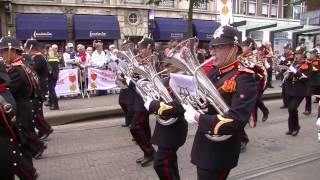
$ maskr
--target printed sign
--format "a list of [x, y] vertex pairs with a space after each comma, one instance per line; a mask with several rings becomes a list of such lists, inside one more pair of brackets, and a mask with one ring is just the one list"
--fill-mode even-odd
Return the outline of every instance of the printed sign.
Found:
[[88, 90], [104, 90], [111, 89], [117, 87], [117, 86], [115, 83], [116, 78], [116, 74], [113, 72], [108, 70], [104, 70], [93, 68], [88, 68]]
[[56, 94], [59, 96], [63, 95], [78, 94], [80, 93], [78, 79], [78, 69], [64, 69], [66, 70], [61, 70], [59, 73], [59, 77], [55, 88]]

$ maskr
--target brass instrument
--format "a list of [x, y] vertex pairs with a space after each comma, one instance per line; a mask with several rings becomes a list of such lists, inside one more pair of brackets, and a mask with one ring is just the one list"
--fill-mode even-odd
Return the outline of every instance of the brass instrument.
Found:
[[[212, 105], [216, 110], [219, 114], [224, 115], [229, 111], [229, 107], [221, 96], [219, 92], [210, 80], [204, 73], [201, 68], [206, 65], [209, 61], [199, 64], [195, 54], [195, 50], [194, 47], [198, 40], [197, 38], [191, 38], [182, 42], [169, 52], [167, 61], [173, 65], [181, 69], [186, 71], [195, 78], [194, 80], [197, 91], [198, 97], [192, 97], [188, 95], [184, 98], [185, 94], [172, 90], [182, 104], [192, 105], [196, 109], [203, 114], [208, 103]], [[209, 140], [218, 142], [220, 141], [224, 141], [230, 138], [233, 135], [216, 135], [206, 134], [206, 136]]]

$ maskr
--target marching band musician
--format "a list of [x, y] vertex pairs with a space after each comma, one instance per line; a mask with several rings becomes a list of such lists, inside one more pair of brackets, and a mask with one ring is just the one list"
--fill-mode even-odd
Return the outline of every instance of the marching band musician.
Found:
[[[188, 127], [188, 123], [184, 119], [184, 110], [180, 103], [176, 100], [167, 104], [158, 100], [154, 100], [148, 97], [144, 105], [149, 112], [159, 115], [163, 119], [178, 118], [173, 124], [167, 125], [162, 125], [157, 120], [155, 128], [154, 133], [151, 140], [152, 144], [157, 145], [158, 149], [155, 154], [154, 164], [153, 165], [156, 172], [160, 180], [179, 180], [180, 178], [177, 159], [177, 150], [185, 143], [187, 135]], [[180, 71], [170, 64], [167, 68], [172, 73], [176, 73]], [[163, 82], [169, 89], [169, 78], [163, 80]]]
[[33, 39], [28, 39], [25, 44], [24, 46], [25, 53], [29, 56], [26, 56], [26, 60], [29, 64], [27, 65], [31, 66], [36, 73], [35, 75], [38, 76], [39, 82], [39, 90], [38, 95], [32, 100], [33, 106], [34, 104], [35, 116], [35, 125], [38, 130], [38, 137], [42, 140], [46, 139], [53, 131], [52, 127], [48, 124], [44, 118], [43, 109], [43, 103], [45, 100], [45, 96], [48, 90], [48, 81], [49, 67], [48, 69], [49, 64], [47, 63], [46, 59], [42, 53], [41, 54], [42, 49], [41, 45], [37, 40]]
[[5, 63], [0, 62], [0, 122], [0, 147], [1, 151], [0, 158], [0, 175], [1, 179], [5, 180], [14, 179], [14, 174], [21, 179], [28, 180], [32, 180], [37, 179], [38, 175], [35, 169], [30, 161], [26, 158], [26, 154], [22, 152], [22, 151], [19, 145], [22, 142], [18, 135], [17, 131], [20, 127], [15, 120], [15, 116], [16, 106], [13, 96], [7, 88], [8, 83], [10, 83], [10, 79], [6, 71]]
[[[290, 47], [290, 45], [289, 44], [285, 44], [283, 47], [284, 51], [284, 56], [285, 60], [283, 61], [279, 64], [285, 66], [290, 67], [294, 60], [294, 53]], [[287, 84], [288, 83], [287, 81], [283, 81], [282, 84], [282, 92], [283, 106], [279, 107], [282, 109], [284, 109], [288, 107], [288, 96], [286, 92]], [[287, 71], [283, 69], [281, 72], [283, 74]]]
[[37, 77], [34, 77], [30, 68], [23, 63], [24, 60], [22, 56], [21, 57], [22, 49], [20, 43], [17, 39], [9, 35], [4, 37], [0, 40], [0, 50], [4, 58], [7, 69], [8, 74], [11, 80], [8, 86], [12, 94], [15, 99], [17, 108], [16, 114], [16, 118], [18, 125], [22, 128], [18, 128], [20, 133], [23, 138], [22, 145], [22, 151], [29, 155], [28, 159], [32, 164], [32, 157], [39, 158], [47, 147], [43, 142], [39, 140], [35, 132], [33, 121], [34, 119], [32, 102], [31, 102], [35, 95], [38, 87]]
[[285, 135], [290, 135], [295, 136], [298, 134], [300, 129], [298, 113], [298, 109], [297, 109], [304, 98], [304, 97], [308, 95], [310, 90], [310, 82], [312, 67], [310, 63], [306, 61], [304, 57], [305, 49], [306, 48], [301, 47], [297, 47], [294, 53], [295, 53], [295, 60], [291, 65], [288, 71], [288, 72], [287, 76], [285, 80], [287, 83], [286, 92], [288, 96], [288, 110], [289, 114], [288, 121], [288, 130]]
[[[133, 98], [133, 102], [129, 108], [132, 108], [133, 115], [131, 123], [129, 127], [132, 135], [136, 142], [143, 152], [144, 156], [136, 160], [136, 163], [141, 164], [142, 168], [146, 166], [153, 161], [154, 157], [154, 153], [155, 151], [150, 141], [151, 137], [151, 130], [149, 122], [149, 113], [144, 106], [144, 102], [142, 98], [135, 90], [135, 84], [128, 79], [128, 77], [125, 77], [127, 82], [129, 91], [128, 96]], [[152, 54], [152, 52], [154, 49], [154, 44], [152, 39], [148, 38], [144, 38], [139, 44], [139, 55], [141, 59], [144, 59]], [[133, 74], [133, 80], [139, 80], [139, 74]]]
[[[306, 101], [305, 108], [305, 112], [302, 113], [306, 115], [312, 114], [311, 113], [312, 106], [311, 103], [312, 100], [311, 96], [314, 95], [319, 95], [320, 93], [320, 82], [319, 75], [320, 77], [319, 71], [319, 67], [320, 59], [318, 59], [318, 53], [316, 49], [314, 48], [309, 51], [310, 55], [310, 59], [308, 60], [310, 61], [312, 65], [311, 84], [310, 94], [309, 95], [305, 97]], [[318, 102], [318, 98], [317, 96], [315, 102]]]
[[[242, 66], [236, 58], [242, 52], [241, 48], [238, 44], [238, 36], [239, 32], [235, 29], [229, 26], [224, 26], [217, 29], [214, 34], [212, 39], [209, 44], [212, 46], [211, 55], [214, 56], [213, 60], [215, 61], [214, 66], [208, 74], [208, 76], [220, 92], [223, 98], [230, 107], [230, 110], [227, 115], [223, 116], [219, 114], [210, 106], [207, 114], [201, 114], [192, 107], [183, 104], [185, 110], [184, 117], [188, 123], [197, 123], [198, 127], [192, 149], [191, 158], [191, 162], [197, 166], [197, 174], [199, 180], [210, 180], [227, 179], [231, 169], [237, 166], [240, 150], [240, 138], [244, 127], [248, 121], [255, 104], [257, 95], [257, 84], [254, 71]], [[215, 135], [232, 135], [232, 137], [222, 142], [216, 142], [209, 140], [205, 135], [209, 133]], [[181, 107], [171, 104], [172, 108], [171, 111], [178, 111]]]

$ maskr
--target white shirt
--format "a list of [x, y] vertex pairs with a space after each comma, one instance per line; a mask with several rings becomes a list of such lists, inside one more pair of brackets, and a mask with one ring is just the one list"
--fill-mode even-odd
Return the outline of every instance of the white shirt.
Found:
[[91, 66], [98, 67], [103, 67], [106, 63], [106, 56], [104, 51], [101, 51], [100, 55], [97, 51], [98, 50], [95, 50], [92, 55], [90, 63], [91, 63]]

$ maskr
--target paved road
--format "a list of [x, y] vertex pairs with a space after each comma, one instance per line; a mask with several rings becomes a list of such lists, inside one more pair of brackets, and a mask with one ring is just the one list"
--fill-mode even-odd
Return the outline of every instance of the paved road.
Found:
[[[73, 124], [54, 127], [55, 131], [47, 142], [49, 147], [45, 153], [43, 158], [34, 162], [40, 174], [40, 179], [47, 180], [132, 180], [140, 179], [147, 180], [154, 180], [158, 178], [151, 166], [143, 168], [136, 164], [135, 160], [143, 155], [136, 145], [131, 141], [131, 137], [127, 128], [120, 127], [124, 118], [114, 118], [98, 121]], [[314, 179], [320, 175], [318, 168], [320, 163], [319, 160], [311, 161], [313, 154], [319, 155], [320, 151], [320, 145], [317, 141], [315, 121], [316, 117], [315, 113], [309, 116], [301, 115], [301, 132], [297, 137], [293, 137], [284, 135], [287, 129], [287, 111], [278, 109], [281, 103], [280, 99], [266, 102], [272, 113], [269, 120], [265, 123], [259, 122], [257, 128], [246, 128], [251, 139], [246, 152], [241, 154], [238, 167], [233, 170], [230, 175], [230, 179], [248, 179], [248, 177], [253, 177], [253, 179]], [[190, 125], [186, 144], [178, 151], [181, 179], [186, 180], [196, 180], [196, 171], [195, 166], [190, 163], [190, 152], [196, 128]], [[297, 166], [276, 171], [277, 167], [283, 167], [283, 165], [294, 164], [291, 162], [298, 162]], [[265, 174], [265, 170], [274, 170], [265, 175], [256, 177], [257, 173]], [[300, 163], [301, 159], [306, 161], [306, 164]], [[152, 129], [155, 121], [151, 121]]]

